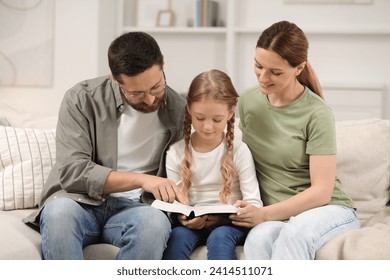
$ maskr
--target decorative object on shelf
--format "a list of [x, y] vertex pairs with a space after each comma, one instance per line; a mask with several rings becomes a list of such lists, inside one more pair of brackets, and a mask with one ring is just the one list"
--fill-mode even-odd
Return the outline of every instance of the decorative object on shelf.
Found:
[[195, 0], [194, 15], [194, 27], [205, 27], [218, 26], [218, 15], [219, 3], [215, 1], [211, 0]]
[[159, 11], [168, 10], [170, 5], [169, 0], [138, 0], [137, 3], [137, 26], [142, 27], [155, 27], [156, 25], [156, 19], [158, 18], [159, 12]]
[[173, 25], [174, 19], [174, 13], [172, 9], [171, 8], [171, 0], [168, 0], [167, 8], [162, 10], [159, 10], [157, 16], [157, 21], [156, 26], [161, 27], [169, 27]]
[[168, 9], [169, 10], [161, 10], [158, 12], [157, 19], [157, 26], [162, 27], [169, 27], [173, 25], [174, 18], [174, 14], [172, 10]]

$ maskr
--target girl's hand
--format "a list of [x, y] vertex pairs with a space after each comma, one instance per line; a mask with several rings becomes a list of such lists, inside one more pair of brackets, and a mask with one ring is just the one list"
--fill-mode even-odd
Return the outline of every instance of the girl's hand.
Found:
[[247, 202], [240, 200], [238, 200], [235, 204], [235, 206], [240, 210], [235, 214], [228, 215], [231, 220], [233, 225], [250, 228], [253, 227], [258, 224], [265, 221], [264, 217], [263, 208], [258, 208], [254, 206]]
[[189, 220], [187, 219], [188, 217], [184, 215], [179, 215], [178, 218], [179, 222], [184, 226], [190, 229], [202, 229], [205, 227], [207, 219], [208, 219], [208, 215], [199, 216]]
[[226, 224], [230, 224], [231, 222], [229, 218], [225, 216], [221, 215], [208, 215], [208, 217], [205, 223], [205, 228], [207, 228], [215, 226], [225, 225]]

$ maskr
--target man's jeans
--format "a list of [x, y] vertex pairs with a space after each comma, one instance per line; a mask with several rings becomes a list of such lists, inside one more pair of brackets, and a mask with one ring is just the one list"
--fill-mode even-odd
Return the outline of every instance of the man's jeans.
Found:
[[289, 219], [287, 222], [275, 221], [263, 222], [254, 227], [249, 233], [245, 242], [244, 251], [246, 259], [258, 259], [267, 260], [271, 259], [282, 260], [311, 260], [315, 258], [315, 253], [328, 241], [346, 231], [360, 228], [360, 224], [358, 218], [354, 209], [338, 205], [329, 205], [309, 210]]
[[112, 244], [120, 248], [117, 259], [126, 259], [130, 260], [141, 259], [161, 259], [164, 250], [171, 231], [170, 222], [164, 213], [146, 204], [120, 197], [109, 197], [100, 206], [94, 206], [78, 203], [68, 198], [57, 198], [48, 203], [41, 212], [40, 227], [42, 238], [42, 250], [44, 259], [84, 259], [83, 248], [91, 244], [102, 243]]
[[243, 244], [248, 231], [248, 229], [229, 225], [225, 226], [221, 226], [198, 230], [192, 230], [182, 226], [180, 226], [173, 228], [171, 236], [168, 242], [168, 246], [164, 253], [163, 259], [176, 260], [182, 260], [189, 259], [191, 254], [198, 246], [206, 244], [207, 246], [207, 256], [209, 260], [232, 260], [236, 259], [235, 246]]

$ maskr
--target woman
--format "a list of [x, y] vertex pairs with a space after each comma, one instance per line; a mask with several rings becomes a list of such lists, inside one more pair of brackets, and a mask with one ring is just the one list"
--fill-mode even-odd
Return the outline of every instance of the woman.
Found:
[[308, 42], [302, 30], [293, 23], [282, 21], [272, 25], [263, 32], [258, 40], [255, 53], [255, 73], [260, 87], [249, 91], [241, 96], [239, 101], [240, 117], [240, 125], [243, 135], [243, 140], [249, 147], [254, 157], [264, 208], [256, 208], [243, 201], [236, 202], [236, 206], [243, 208], [235, 215], [230, 215], [234, 225], [252, 228], [247, 237], [244, 247], [245, 256], [249, 259], [314, 259], [317, 250], [329, 240], [346, 231], [360, 227], [353, 202], [342, 189], [342, 184], [336, 176], [336, 147], [334, 118], [331, 110], [325, 103], [317, 77], [307, 61]]

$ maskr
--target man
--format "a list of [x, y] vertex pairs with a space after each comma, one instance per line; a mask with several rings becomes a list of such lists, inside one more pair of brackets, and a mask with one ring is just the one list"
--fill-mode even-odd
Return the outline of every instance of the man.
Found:
[[42, 250], [44, 259], [83, 259], [83, 248], [88, 245], [101, 242], [112, 244], [121, 247], [116, 259], [161, 259], [171, 228], [168, 218], [160, 211], [140, 201], [140, 195], [143, 190], [164, 201], [183, 200], [181, 193], [173, 182], [165, 178], [165, 152], [169, 144], [182, 138], [182, 126], [184, 114], [185, 100], [167, 85], [163, 69], [163, 57], [156, 41], [148, 34], [141, 32], [131, 32], [122, 35], [112, 42], [108, 51], [108, 59], [112, 77], [101, 77], [81, 82], [66, 92], [60, 108], [56, 134], [57, 159], [42, 192], [39, 210], [24, 221], [39, 224], [42, 240]]

